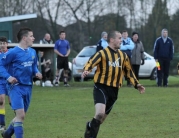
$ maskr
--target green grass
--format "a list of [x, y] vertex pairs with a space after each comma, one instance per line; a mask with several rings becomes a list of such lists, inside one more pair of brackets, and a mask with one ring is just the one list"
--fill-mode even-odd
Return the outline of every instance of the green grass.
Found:
[[[146, 94], [141, 94], [135, 89], [126, 87], [126, 82], [124, 82], [124, 86], [119, 90], [119, 94], [118, 99], [113, 109], [103, 124], [101, 125], [99, 133], [98, 138], [178, 138], [179, 134], [179, 109], [178, 102], [179, 92], [178, 88], [179, 84], [179, 77], [169, 77], [169, 83], [170, 83], [168, 88], [160, 88], [156, 87], [156, 82], [149, 80], [140, 80], [143, 85], [146, 86]], [[26, 116], [24, 124], [24, 137], [27, 138], [83, 138], [85, 127], [85, 123], [89, 120], [94, 116], [94, 111], [92, 91], [93, 91], [93, 84], [92, 80], [87, 82], [71, 82], [71, 87], [65, 89], [63, 86], [50, 88], [48, 87], [34, 87], [31, 105]], [[8, 123], [14, 115], [12, 111], [8, 105], [6, 105], [6, 119]]]

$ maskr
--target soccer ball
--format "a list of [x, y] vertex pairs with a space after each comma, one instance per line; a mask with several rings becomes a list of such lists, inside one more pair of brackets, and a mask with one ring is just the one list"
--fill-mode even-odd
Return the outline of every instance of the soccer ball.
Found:
[[53, 86], [51, 82], [52, 81], [47, 80], [46, 82], [45, 80], [45, 86], [49, 87], [53, 87]]
[[38, 86], [40, 86], [41, 83], [40, 80], [36, 80], [38, 81], [35, 81], [35, 85]]

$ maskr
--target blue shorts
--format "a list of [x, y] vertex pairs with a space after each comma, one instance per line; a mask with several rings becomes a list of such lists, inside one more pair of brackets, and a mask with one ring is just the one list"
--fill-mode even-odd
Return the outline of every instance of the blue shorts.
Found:
[[8, 95], [8, 93], [7, 89], [6, 84], [0, 84], [0, 95], [4, 94], [7, 95]]
[[31, 99], [32, 87], [31, 85], [23, 85], [19, 84], [17, 85], [13, 85], [13, 88], [11, 85], [11, 88], [9, 90], [9, 96], [11, 100], [11, 106], [13, 110], [21, 109], [25, 109], [24, 110], [26, 113], [28, 109], [30, 104]]

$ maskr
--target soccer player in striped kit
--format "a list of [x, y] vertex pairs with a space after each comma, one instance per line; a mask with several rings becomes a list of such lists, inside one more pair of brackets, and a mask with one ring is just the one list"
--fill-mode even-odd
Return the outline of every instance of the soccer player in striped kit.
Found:
[[114, 104], [117, 99], [118, 95], [118, 91], [121, 86], [122, 86], [122, 81], [125, 74], [127, 77], [136, 89], [138, 89], [140, 93], [144, 93], [145, 89], [139, 82], [136, 78], [132, 70], [132, 69], [129, 58], [128, 58], [127, 54], [119, 50], [121, 41], [122, 41], [121, 36], [121, 34], [117, 31], [112, 31], [108, 34], [108, 38], [109, 46], [93, 55], [86, 64], [84, 68], [84, 70], [81, 77], [83, 78], [89, 74], [92, 69], [96, 66], [97, 66], [97, 68], [94, 77], [94, 86], [93, 95], [95, 107], [95, 114], [92, 120], [86, 123], [86, 130], [84, 136], [86, 138], [96, 138], [99, 130], [100, 125], [101, 125], [108, 115], [112, 109]]

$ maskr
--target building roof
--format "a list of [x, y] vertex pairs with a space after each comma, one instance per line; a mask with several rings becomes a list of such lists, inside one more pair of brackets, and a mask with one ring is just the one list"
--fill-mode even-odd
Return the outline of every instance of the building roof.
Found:
[[5, 22], [12, 21], [25, 20], [26, 19], [37, 18], [37, 14], [25, 14], [27, 15], [22, 15], [14, 16], [4, 17], [0, 18], [0, 22]]

